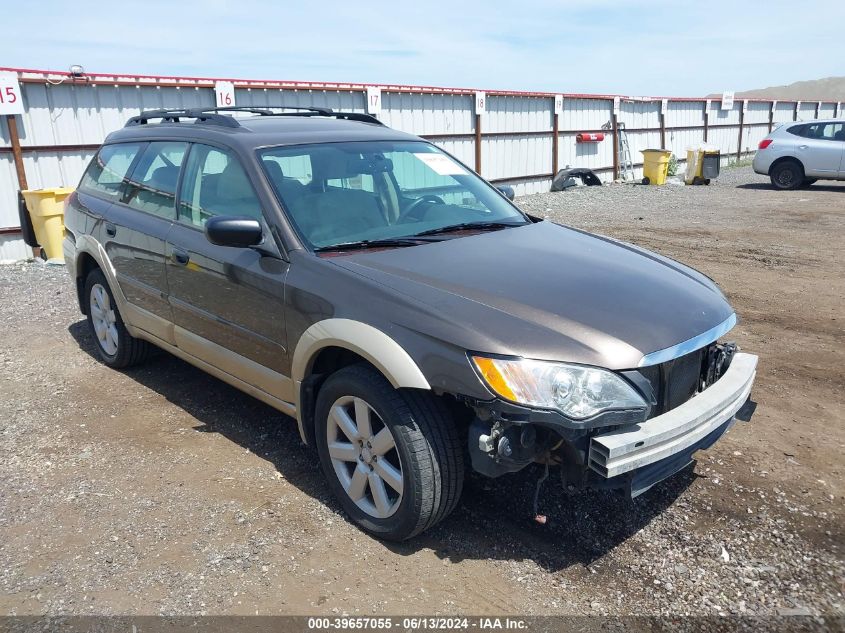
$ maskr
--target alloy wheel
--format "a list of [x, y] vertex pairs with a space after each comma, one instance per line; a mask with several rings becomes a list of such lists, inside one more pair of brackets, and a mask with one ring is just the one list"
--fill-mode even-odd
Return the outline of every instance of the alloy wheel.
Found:
[[368, 403], [359, 397], [344, 396], [335, 401], [330, 409], [327, 430], [327, 447], [333, 469], [342, 487], [351, 500], [363, 511], [373, 517], [383, 519], [395, 514], [401, 502], [404, 486], [404, 478], [402, 466], [391, 431]]
[[100, 284], [96, 284], [91, 287], [89, 307], [92, 322], [99, 345], [107, 355], [114, 356], [118, 350], [118, 332], [116, 324], [116, 315], [107, 290]]

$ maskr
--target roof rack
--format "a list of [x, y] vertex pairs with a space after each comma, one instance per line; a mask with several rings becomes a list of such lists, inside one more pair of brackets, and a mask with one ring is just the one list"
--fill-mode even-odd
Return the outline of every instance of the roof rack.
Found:
[[[178, 123], [183, 118], [192, 118], [197, 123], [204, 123], [233, 128], [242, 127], [236, 118], [223, 114], [219, 112], [242, 112], [256, 114], [263, 116], [301, 116], [305, 117], [320, 116], [384, 125], [381, 121], [372, 115], [353, 112], [337, 111], [327, 108], [279, 105], [262, 107], [242, 106], [234, 106], [207, 108], [175, 109], [164, 109], [144, 111], [128, 120], [125, 126], [143, 125], [148, 123], [150, 119], [160, 119], [164, 122], [173, 122]], [[277, 112], [273, 110], [296, 110], [293, 112]]]
[[151, 119], [160, 119], [164, 122], [173, 122], [178, 123], [183, 118], [191, 118], [196, 120], [196, 122], [208, 123], [237, 129], [240, 125], [237, 120], [231, 117], [211, 112], [205, 112], [200, 109], [161, 109], [159, 110], [143, 111], [137, 116], [131, 117], [125, 125], [125, 127], [148, 124]]

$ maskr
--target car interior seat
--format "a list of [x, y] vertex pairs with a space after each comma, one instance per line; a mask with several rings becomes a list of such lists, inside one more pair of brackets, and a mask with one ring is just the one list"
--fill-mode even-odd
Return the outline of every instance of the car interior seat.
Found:
[[139, 188], [137, 195], [138, 202], [147, 207], [159, 207], [168, 208], [172, 207], [175, 196], [175, 192], [179, 174], [179, 167], [171, 165], [157, 168], [152, 173], [150, 178], [146, 182], [138, 184]]
[[[374, 193], [345, 187], [331, 186], [327, 182], [354, 178], [362, 174], [351, 168], [358, 163], [345, 152], [331, 149], [320, 153], [314, 153], [311, 157], [314, 174], [312, 184], [308, 187], [302, 187], [302, 193], [291, 197], [288, 206], [294, 221], [312, 243], [343, 241], [347, 239], [356, 239], [357, 234], [388, 224], [377, 197]], [[286, 196], [282, 192], [283, 202]]]
[[238, 163], [230, 161], [220, 174], [216, 184], [216, 190], [213, 203], [205, 208], [218, 214], [247, 216], [257, 218], [261, 218], [261, 211], [257, 198], [245, 173]]

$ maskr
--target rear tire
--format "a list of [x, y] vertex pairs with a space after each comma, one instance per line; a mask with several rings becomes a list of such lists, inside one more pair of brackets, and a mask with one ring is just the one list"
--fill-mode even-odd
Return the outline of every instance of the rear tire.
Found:
[[364, 530], [380, 538], [396, 541], [412, 538], [441, 521], [455, 508], [462, 490], [464, 470], [461, 444], [452, 416], [441, 401], [428, 392], [416, 390], [397, 390], [376, 370], [364, 363], [341, 369], [330, 376], [320, 389], [316, 404], [316, 444], [322, 468], [332, 491], [354, 523]]
[[804, 171], [802, 166], [798, 161], [792, 160], [785, 160], [775, 165], [770, 172], [770, 179], [772, 184], [776, 189], [783, 190], [793, 190], [799, 188], [802, 184], [804, 180]]
[[150, 345], [145, 341], [132, 337], [127, 330], [120, 314], [112, 292], [102, 270], [94, 269], [87, 275], [84, 290], [84, 296], [87, 303], [87, 320], [91, 334], [95, 341], [95, 347], [101, 360], [110, 367], [118, 369], [128, 367], [143, 362], [149, 354]]

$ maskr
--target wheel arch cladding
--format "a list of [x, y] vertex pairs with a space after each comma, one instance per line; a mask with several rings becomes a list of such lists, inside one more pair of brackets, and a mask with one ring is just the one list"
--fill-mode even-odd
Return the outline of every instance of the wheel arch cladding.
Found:
[[394, 388], [410, 388], [430, 390], [430, 384], [410, 355], [392, 338], [381, 330], [359, 321], [339, 318], [330, 318], [313, 324], [302, 334], [295, 348], [292, 363], [292, 375], [295, 385], [294, 393], [296, 400], [297, 420], [301, 437], [304, 442], [308, 443], [308, 435], [305, 429], [305, 412], [300, 401], [302, 383], [311, 373], [315, 360], [323, 349], [331, 347], [345, 349], [358, 355], [374, 366], [390, 383]]
[[77, 296], [78, 301], [81, 312], [86, 315], [88, 310], [87, 303], [84, 298], [84, 288], [87, 277], [92, 270], [100, 268], [99, 264], [92, 254], [86, 251], [79, 252], [76, 263], [75, 277]]
[[[128, 317], [125, 309], [126, 301], [122, 291], [117, 281], [116, 272], [103, 246], [93, 236], [81, 234], [76, 237], [76, 273], [78, 281], [83, 287], [88, 273], [96, 268], [102, 271], [125, 321], [129, 326]], [[89, 267], [83, 272], [81, 268], [84, 262]]]
[[296, 346], [292, 363], [292, 378], [299, 383], [309, 374], [318, 352], [327, 347], [338, 347], [354, 352], [374, 365], [388, 380], [394, 388], [414, 388], [430, 390], [429, 383], [415, 362], [405, 350], [390, 336], [374, 327], [359, 321], [349, 319], [331, 318], [312, 324], [302, 335]]

